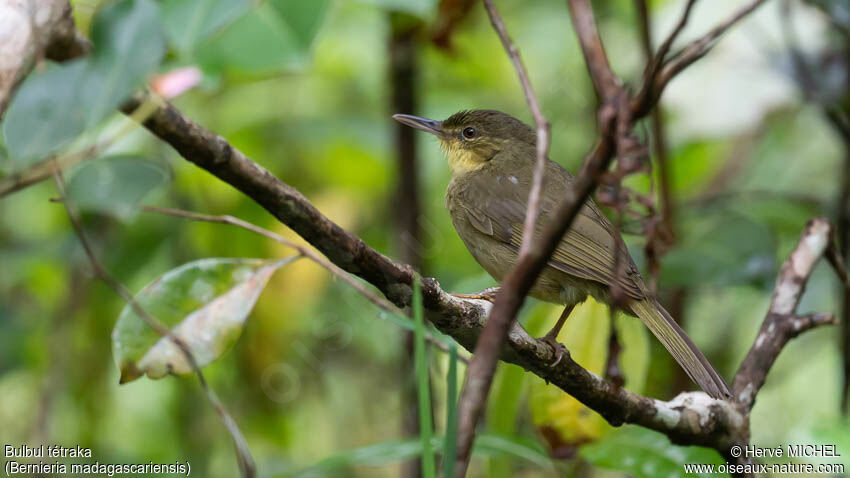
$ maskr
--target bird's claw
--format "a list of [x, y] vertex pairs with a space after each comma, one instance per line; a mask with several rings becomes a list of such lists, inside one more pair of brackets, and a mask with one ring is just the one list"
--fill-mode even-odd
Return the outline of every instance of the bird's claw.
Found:
[[557, 366], [567, 353], [566, 347], [564, 345], [557, 341], [556, 337], [548, 334], [540, 339], [549, 345], [553, 350], [555, 356], [555, 360], [548, 366], [551, 368]]
[[451, 295], [457, 298], [463, 299], [478, 300], [485, 300], [494, 303], [497, 292], [498, 294], [499, 287], [491, 287], [477, 293], [471, 294], [451, 293]]

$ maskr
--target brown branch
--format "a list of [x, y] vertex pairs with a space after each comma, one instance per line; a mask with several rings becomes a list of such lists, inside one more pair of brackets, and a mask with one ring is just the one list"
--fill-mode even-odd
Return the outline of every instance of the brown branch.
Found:
[[592, 8], [588, 0], [567, 0], [567, 4], [570, 11], [573, 25], [595, 90], [600, 103], [609, 103], [620, 94], [621, 90], [620, 82], [612, 71], [600, 36], [598, 32]]
[[[248, 230], [296, 250], [298, 254], [314, 262], [345, 282], [377, 307], [389, 313], [395, 314], [400, 311], [391, 303], [375, 294], [346, 272], [320, 255], [316, 254], [310, 249], [297, 244], [272, 231], [260, 227], [244, 220], [228, 215], [210, 215], [177, 209], [152, 206], [143, 206], [144, 211], [177, 217], [194, 221], [232, 225]], [[431, 336], [426, 336], [425, 340], [445, 353], [450, 353], [447, 345]], [[466, 357], [458, 356], [459, 360], [465, 363], [470, 362]]]
[[737, 11], [726, 20], [718, 25], [703, 36], [693, 42], [675, 54], [665, 66], [660, 73], [659, 78], [659, 83], [656, 89], [660, 92], [673, 77], [709, 52], [714, 45], [717, 39], [725, 33], [732, 26], [763, 4], [767, 0], [755, 0]]
[[[662, 218], [664, 227], [664, 232], [672, 242], [674, 228], [673, 227], [674, 206], [670, 190], [670, 174], [666, 138], [661, 111], [656, 105], [650, 113], [653, 141], [653, 148], [657, 159]], [[686, 24], [691, 10], [697, 0], [689, 0], [686, 6], [685, 11], [676, 27], [661, 46], [657, 54], [653, 56], [652, 49], [652, 29], [646, 0], [635, 0], [638, 13], [642, 43], [646, 60], [649, 66], [644, 78], [652, 78], [655, 74], [652, 65], [660, 65], [678, 35]], [[652, 251], [656, 252], [657, 247]]]
[[256, 466], [247, 443], [238, 426], [214, 391], [208, 384], [189, 347], [182, 339], [174, 335], [171, 330], [150, 314], [135, 299], [132, 293], [128, 290], [103, 267], [94, 252], [87, 239], [74, 204], [67, 198], [65, 184], [62, 172], [58, 165], [54, 165], [53, 177], [68, 216], [74, 230], [92, 267], [95, 277], [101, 280], [126, 302], [141, 319], [158, 334], [171, 340], [183, 354], [190, 366], [197, 376], [201, 387], [206, 396], [225, 426], [234, 442], [238, 464], [243, 478], [253, 478], [256, 474]]
[[[298, 192], [246, 157], [223, 139], [189, 120], [172, 106], [165, 104], [144, 123], [150, 131], [171, 145], [187, 159], [244, 192], [329, 257], [336, 265], [369, 281], [397, 306], [404, 307], [410, 304], [413, 272], [408, 266], [394, 262], [366, 245], [357, 237], [341, 228], [319, 212]], [[583, 368], [566, 355], [555, 367], [550, 366], [555, 356], [548, 343], [532, 338], [519, 324], [513, 324], [500, 354], [501, 360], [521, 366], [568, 393], [615, 425], [633, 423], [664, 433], [676, 444], [709, 446], [727, 454], [731, 445], [748, 443], [748, 416], [733, 403], [711, 399], [701, 392], [685, 393], [668, 402], [651, 399], [617, 387]], [[473, 349], [487, 321], [488, 312], [497, 306], [485, 301], [458, 299], [444, 292], [435, 279], [425, 278], [422, 282], [422, 292], [428, 320], [468, 350]], [[606, 157], [610, 158], [612, 143], [598, 144], [585, 168], [592, 171]], [[580, 204], [579, 198], [586, 197], [589, 190], [584, 186], [574, 192], [568, 204]], [[553, 220], [547, 237], [559, 237], [556, 227], [564, 222]], [[561, 211], [561, 219], [578, 210], [569, 207]], [[530, 270], [531, 263], [526, 261], [525, 270]], [[133, 105], [128, 104], [125, 109], [130, 111]]]
[[643, 76], [643, 85], [636, 98], [636, 102], [643, 103], [661, 95], [654, 93], [655, 79], [666, 60], [673, 43], [687, 24], [692, 10], [697, 0], [689, 0], [677, 24], [659, 48], [656, 54], [652, 54], [651, 30], [646, 0], [636, 0], [636, 5], [640, 22], [644, 50], [647, 60], [647, 66]]
[[[670, 59], [665, 61], [661, 68], [652, 71], [652, 76], [646, 76], [640, 93], [632, 103], [632, 110], [635, 116], [643, 116], [652, 108], [668, 83], [678, 74], [710, 51], [722, 35], [730, 28], [763, 4], [767, 0], [753, 0], [722, 22], [701, 37], [693, 41], [673, 55]], [[687, 6], [682, 20], [686, 21], [691, 7]]]
[[806, 284], [817, 262], [826, 252], [832, 238], [832, 229], [826, 218], [815, 218], [808, 222], [797, 245], [783, 265], [779, 274], [769, 310], [753, 345], [744, 359], [735, 377], [733, 385], [734, 396], [738, 402], [748, 410], [754, 405], [756, 395], [761, 388], [772, 365], [787, 342], [801, 333], [817, 326], [837, 323], [832, 314], [819, 314], [797, 315], [796, 310], [805, 289]]
[[[614, 424], [633, 423], [665, 433], [674, 443], [710, 446], [726, 454], [731, 444], [747, 443], [748, 437], [748, 418], [746, 410], [731, 402], [710, 399], [702, 392], [685, 393], [668, 402], [647, 398], [618, 387], [587, 371], [567, 356], [553, 367], [554, 352], [548, 344], [531, 337], [513, 319], [525, 296], [547, 260], [612, 159], [622, 139], [617, 135], [650, 110], [655, 100], [649, 101], [645, 111], [622, 107], [622, 90], [610, 69], [595, 28], [592, 13], [587, 0], [568, 0], [572, 11], [577, 9], [576, 30], [600, 99], [606, 100], [599, 109], [599, 141], [586, 160], [572, 192], [563, 202], [528, 254], [507, 277], [494, 306], [484, 301], [458, 299], [444, 292], [435, 279], [422, 279], [422, 291], [428, 319], [440, 330], [456, 339], [461, 345], [470, 350], [479, 342], [497, 340], [495, 349], [502, 360], [521, 366], [567, 392]], [[189, 120], [171, 105], [166, 104], [158, 107], [144, 122], [146, 128], [173, 147], [185, 158], [246, 194], [316, 247], [337, 266], [370, 282], [398, 307], [408, 307], [411, 302], [411, 286], [415, 273], [409, 266], [395, 262], [367, 246], [362, 240], [329, 220], [295, 189], [282, 182], [221, 138]], [[498, 322], [508, 336], [504, 348], [497, 327], [484, 327], [484, 323]], [[140, 105], [139, 99], [127, 103], [122, 109], [130, 113]], [[821, 315], [798, 320], [814, 323], [825, 321]], [[481, 330], [498, 332], [490, 338]]]

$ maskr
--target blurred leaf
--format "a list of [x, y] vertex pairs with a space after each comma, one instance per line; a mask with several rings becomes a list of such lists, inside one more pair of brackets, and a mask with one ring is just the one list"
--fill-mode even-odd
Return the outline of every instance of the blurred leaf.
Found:
[[[635, 478], [678, 477], [684, 475], [683, 464], [690, 463], [720, 464], [725, 463], [717, 452], [711, 449], [693, 446], [683, 447], [672, 445], [664, 434], [636, 426], [627, 425], [610, 433], [595, 443], [582, 447], [579, 453], [581, 457], [597, 467], [622, 471]], [[697, 474], [693, 476], [709, 476]]]
[[11, 157], [24, 164], [45, 158], [49, 154], [66, 145], [87, 128], [99, 123], [136, 89], [143, 85], [147, 76], [159, 66], [164, 50], [164, 43], [158, 19], [158, 5], [151, 0], [122, 0], [110, 4], [97, 12], [92, 29], [94, 51], [87, 57], [60, 65], [49, 64], [43, 70], [33, 72], [22, 85], [8, 110], [3, 123], [3, 136]]
[[[415, 331], [415, 324], [410, 319], [410, 318], [399, 315], [391, 314], [383, 311], [378, 315], [382, 319], [387, 319], [398, 326], [410, 331]], [[448, 346], [456, 345], [453, 338], [443, 335], [437, 335], [426, 329], [424, 331], [425, 337], [429, 340], [438, 341]]]
[[[530, 405], [534, 424], [539, 428], [550, 447], [554, 456], [564, 458], [573, 455], [576, 446], [597, 439], [613, 429], [601, 416], [558, 388], [547, 384], [541, 379], [533, 379]], [[608, 356], [608, 343], [610, 332], [610, 315], [608, 306], [589, 299], [575, 308], [561, 331], [558, 340], [564, 343], [573, 359], [590, 371], [603, 376]], [[622, 348], [619, 362], [626, 380], [626, 387], [638, 393], [642, 391], [649, 365], [649, 344], [645, 328], [637, 319], [617, 314], [616, 323]], [[545, 313], [556, 319], [562, 308], [542, 303], [536, 313]]]
[[476, 436], [473, 452], [492, 456], [501, 455], [505, 455], [517, 457], [544, 468], [553, 468], [553, 462], [546, 452], [540, 445], [538, 441], [531, 438], [490, 434], [484, 434]]
[[833, 19], [837, 24], [841, 25], [845, 28], [850, 28], [850, 4], [845, 0], [804, 0], [809, 4], [821, 9], [827, 15]]
[[270, 0], [270, 4], [278, 13], [280, 17], [294, 35], [299, 47], [305, 50], [310, 47], [326, 15], [326, 12], [331, 3], [331, 0], [314, 0], [309, 2], [305, 2], [301, 0]]
[[[203, 367], [222, 355], [237, 340], [246, 319], [271, 275], [279, 268], [298, 257], [294, 256], [282, 260], [238, 259], [220, 258], [204, 259], [185, 264], [160, 276], [143, 289], [134, 299], [144, 310], [172, 330], [173, 334], [187, 344], [199, 366]], [[121, 312], [112, 335], [114, 358], [121, 371], [121, 383], [132, 381], [144, 374], [153, 379], [161, 378], [168, 374], [184, 374], [193, 372], [191, 367], [179, 348], [168, 338], [160, 336], [143, 321], [129, 304]]]
[[88, 112], [80, 100], [79, 91], [89, 65], [85, 59], [59, 65], [48, 63], [41, 71], [35, 71], [24, 81], [10, 105], [3, 121], [3, 136], [10, 156], [21, 164], [43, 159], [50, 153], [67, 144], [84, 130]]
[[84, 105], [88, 111], [87, 126], [92, 126], [114, 111], [130, 94], [143, 85], [148, 75], [155, 71], [159, 65], [165, 51], [165, 42], [160, 21], [159, 5], [151, 0], [121, 0], [110, 4], [99, 10], [94, 19], [91, 37], [96, 48], [89, 59], [91, 62], [85, 84], [81, 86]]
[[[729, 157], [729, 144], [724, 141], [692, 141], [673, 151], [670, 161], [670, 165], [672, 192], [677, 193], [683, 197], [693, 196], [703, 190], [717, 172], [724, 166], [722, 159]], [[738, 160], [736, 158], [726, 160]]]
[[[407, 440], [394, 440], [346, 451], [324, 459], [308, 467], [295, 471], [278, 474], [278, 476], [297, 477], [323, 477], [334, 470], [356, 466], [381, 466], [400, 462], [422, 455], [422, 444], [419, 438]], [[545, 468], [553, 468], [553, 462], [534, 440], [517, 437], [512, 437], [489, 434], [482, 434], [477, 436], [473, 446], [473, 454], [490, 456], [508, 454]], [[443, 437], [436, 437], [431, 440], [432, 448], [443, 447]]]
[[817, 443], [825, 445], [835, 445], [836, 450], [841, 456], [832, 461], [844, 464], [845, 468], [850, 468], [850, 453], [844, 452], [850, 449], [850, 420], [846, 416], [841, 420], [835, 421], [828, 425], [818, 427], [813, 430], [812, 435]]
[[661, 276], [662, 283], [666, 286], [724, 285], [757, 281], [764, 281], [772, 277], [776, 269], [776, 242], [770, 230], [762, 224], [725, 209], [718, 209], [714, 211], [703, 211], [698, 215], [682, 218], [679, 227], [682, 231], [676, 248], [665, 256]]
[[239, 18], [199, 50], [199, 60], [205, 70], [212, 72], [221, 72], [231, 70], [238, 72], [257, 75], [274, 73], [289, 70], [300, 66], [306, 61], [312, 41], [325, 15], [330, 0], [322, 0], [318, 2], [279, 1], [264, 3]]
[[437, 0], [360, 0], [361, 2], [375, 5], [384, 9], [394, 11], [406, 13], [418, 16], [427, 19], [433, 18], [437, 5]]
[[193, 53], [200, 43], [206, 40], [219, 29], [224, 28], [246, 12], [253, 4], [252, 0], [164, 0], [162, 4], [162, 18], [166, 33], [170, 41], [181, 54], [186, 55]]
[[142, 200], [154, 189], [167, 181], [169, 174], [165, 166], [138, 156], [113, 156], [85, 163], [76, 171], [68, 184], [68, 195], [79, 208], [107, 213], [123, 219], [131, 217], [136, 211]]
[[[524, 385], [527, 372], [521, 367], [501, 362], [497, 370], [490, 399], [487, 405], [487, 427], [491, 432], [502, 435], [512, 435], [516, 433], [517, 423], [517, 417], [521, 415], [520, 409], [522, 396], [527, 389]], [[513, 476], [513, 461], [511, 456], [498, 456], [490, 459], [488, 466], [489, 476], [493, 478], [508, 477]]]
[[421, 461], [423, 478], [432, 478], [436, 476], [434, 456], [431, 442], [433, 425], [431, 420], [432, 414], [430, 395], [430, 387], [429, 364], [427, 357], [424, 335], [424, 323], [421, 288], [419, 279], [415, 277], [413, 287], [413, 311], [415, 328], [414, 333], [414, 347], [415, 373], [417, 381], [418, 409], [420, 429], [420, 437], [422, 444], [423, 455]]

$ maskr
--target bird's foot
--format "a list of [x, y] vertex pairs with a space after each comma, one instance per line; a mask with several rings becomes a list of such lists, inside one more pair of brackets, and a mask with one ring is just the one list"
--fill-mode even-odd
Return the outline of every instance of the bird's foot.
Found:
[[499, 291], [499, 287], [491, 287], [477, 293], [469, 294], [451, 293], [452, 296], [463, 299], [480, 300], [485, 300], [494, 303], [496, 295]]
[[564, 345], [557, 341], [556, 336], [557, 335], [547, 334], [539, 340], [543, 341], [552, 347], [555, 356], [555, 360], [548, 366], [551, 368], [553, 368], [558, 365], [563, 358], [568, 353], [566, 348]]

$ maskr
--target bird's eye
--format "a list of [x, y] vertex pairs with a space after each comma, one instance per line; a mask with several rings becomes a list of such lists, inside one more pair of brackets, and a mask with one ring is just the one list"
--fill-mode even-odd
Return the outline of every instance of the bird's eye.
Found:
[[476, 128], [469, 127], [467, 127], [463, 129], [462, 134], [465, 139], [472, 139], [476, 137], [478, 132], [474, 129]]

